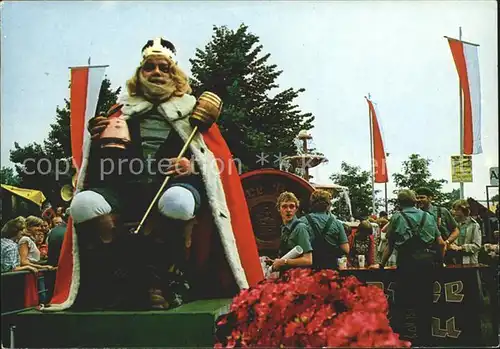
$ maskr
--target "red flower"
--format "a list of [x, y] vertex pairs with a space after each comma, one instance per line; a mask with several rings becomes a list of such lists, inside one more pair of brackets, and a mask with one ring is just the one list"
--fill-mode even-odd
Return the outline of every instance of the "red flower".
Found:
[[249, 290], [243, 290], [235, 297], [228, 313], [217, 321], [217, 348], [238, 346], [283, 347], [323, 347], [327, 346], [388, 347], [408, 347], [411, 343], [401, 341], [398, 335], [392, 332], [387, 318], [388, 302], [382, 290], [372, 286], [365, 286], [354, 277], [342, 278], [336, 271], [330, 270], [314, 271], [310, 269], [293, 269], [283, 274], [280, 278], [273, 280], [265, 280]]

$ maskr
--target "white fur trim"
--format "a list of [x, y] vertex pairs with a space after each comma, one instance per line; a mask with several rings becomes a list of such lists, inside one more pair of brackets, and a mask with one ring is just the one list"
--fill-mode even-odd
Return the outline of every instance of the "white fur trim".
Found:
[[49, 306], [45, 307], [40, 311], [47, 312], [54, 312], [66, 310], [70, 308], [75, 302], [79, 287], [80, 281], [80, 268], [79, 257], [78, 240], [74, 224], [72, 228], [73, 236], [73, 269], [70, 287], [68, 294], [68, 298], [63, 303], [57, 304], [52, 304]]
[[125, 120], [129, 118], [132, 114], [144, 113], [152, 109], [153, 105], [152, 103], [140, 97], [131, 97], [126, 95], [124, 96], [120, 96], [117, 103], [123, 105], [121, 111]]

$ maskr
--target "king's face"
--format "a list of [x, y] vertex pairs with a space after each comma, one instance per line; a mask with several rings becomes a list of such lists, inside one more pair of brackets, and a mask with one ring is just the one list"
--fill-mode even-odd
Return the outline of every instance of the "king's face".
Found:
[[166, 83], [168, 79], [169, 75], [170, 64], [166, 58], [162, 57], [151, 57], [142, 65], [141, 69], [141, 73], [146, 80], [151, 83], [161, 85]]

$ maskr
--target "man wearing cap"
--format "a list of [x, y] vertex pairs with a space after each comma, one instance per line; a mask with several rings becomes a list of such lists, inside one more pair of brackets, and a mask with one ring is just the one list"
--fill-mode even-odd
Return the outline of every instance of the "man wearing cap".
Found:
[[[459, 233], [458, 224], [450, 212], [445, 207], [435, 206], [431, 204], [434, 196], [433, 192], [428, 187], [422, 187], [415, 190], [416, 194], [417, 204], [419, 208], [430, 213], [434, 218], [437, 223], [438, 228], [445, 243], [447, 248], [458, 238]], [[446, 261], [451, 263], [451, 260], [447, 256]]]
[[401, 210], [393, 215], [387, 229], [388, 245], [384, 251], [379, 268], [384, 268], [394, 249], [397, 249], [397, 280], [396, 303], [398, 309], [395, 323], [403, 326], [405, 315], [406, 309], [415, 309], [417, 317], [417, 340], [413, 344], [424, 345], [429, 343], [431, 332], [431, 312], [433, 301], [433, 271], [436, 265], [436, 254], [444, 252], [444, 242], [432, 215], [415, 207], [416, 199], [413, 191], [405, 189], [398, 193], [397, 201]]
[[[240, 289], [255, 284], [263, 278], [250, 219], [240, 180], [230, 152], [216, 124], [204, 132], [195, 135], [184, 158], [175, 159], [193, 130], [189, 118], [196, 103], [187, 76], [176, 63], [176, 49], [172, 43], [162, 38], [147, 41], [142, 50], [142, 58], [132, 77], [127, 81], [127, 94], [119, 98], [118, 104], [107, 114], [126, 121], [130, 139], [120, 140], [121, 147], [109, 147], [101, 135], [111, 123], [107, 116], [99, 116], [90, 120], [88, 127], [92, 141], [83, 154], [84, 164], [88, 159], [88, 167], [82, 166], [85, 189], [76, 194], [70, 206], [75, 233], [65, 240], [68, 248], [61, 250], [73, 254], [67, 257], [71, 268], [59, 273], [52, 309], [65, 309], [75, 304], [76, 296], [84, 308], [104, 308], [143, 307], [145, 295], [153, 308], [166, 309], [181, 305], [186, 298], [201, 297], [232, 296]], [[167, 174], [172, 179], [160, 196], [144, 228], [137, 234], [127, 234], [120, 221], [132, 222], [136, 227]]]

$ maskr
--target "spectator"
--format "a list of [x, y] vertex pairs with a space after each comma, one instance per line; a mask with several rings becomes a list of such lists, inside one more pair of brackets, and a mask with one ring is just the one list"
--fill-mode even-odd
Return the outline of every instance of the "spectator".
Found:
[[315, 268], [325, 269], [329, 268], [333, 269], [337, 269], [337, 259], [349, 253], [349, 245], [343, 224], [330, 212], [332, 197], [329, 191], [322, 190], [315, 190], [310, 197], [310, 207], [311, 213], [300, 219], [309, 226], [311, 234], [311, 241], [313, 249], [313, 264]]
[[67, 227], [66, 223], [63, 220], [62, 223], [57, 225], [50, 231], [48, 239], [47, 238], [48, 244], [48, 264], [55, 266], [57, 266], [62, 245]]
[[380, 229], [383, 229], [389, 222], [388, 217], [387, 219], [387, 215], [386, 217], [380, 217], [376, 222]]
[[[47, 241], [48, 249], [48, 256], [47, 263], [52, 266], [58, 266], [59, 259], [62, 245], [67, 227], [66, 223], [62, 222], [50, 230]], [[45, 275], [45, 279], [47, 288], [47, 299], [51, 299], [53, 294], [56, 274], [54, 273], [49, 273]]]
[[37, 230], [35, 233], [35, 243], [40, 252], [40, 262], [44, 261], [44, 263], [47, 259], [47, 252], [48, 252], [47, 248], [47, 244], [45, 241], [45, 235], [42, 226], [42, 229]]
[[19, 250], [17, 242], [23, 232], [26, 228], [25, 218], [20, 216], [11, 220], [10, 220], [2, 227], [1, 234], [1, 273], [7, 272], [27, 270], [36, 273], [38, 270], [34, 266], [28, 265], [21, 266], [20, 259]]
[[52, 226], [55, 227], [64, 223], [64, 221], [62, 217], [60, 216], [56, 216], [52, 218]]
[[44, 241], [46, 244], [46, 241], [48, 233], [52, 227], [49, 219], [46, 219], [42, 217], [43, 221], [44, 221], [42, 226], [42, 230], [44, 235]]
[[31, 262], [40, 262], [40, 252], [36, 244], [37, 239], [37, 235], [42, 231], [43, 220], [35, 216], [30, 216], [26, 218], [26, 230], [22, 233], [22, 237], [18, 241], [20, 251], [21, 261], [21, 265], [27, 265]]
[[312, 249], [308, 226], [297, 218], [296, 214], [299, 207], [299, 201], [293, 192], [282, 192], [277, 200], [277, 208], [280, 213], [282, 220], [281, 235], [280, 250], [279, 254], [281, 257], [296, 246], [300, 246], [303, 250], [303, 254], [297, 258], [293, 259], [275, 259], [272, 265], [274, 270], [278, 270], [290, 267], [304, 267], [311, 266], [313, 262]]
[[367, 220], [363, 220], [359, 225], [356, 231], [351, 234], [348, 239], [350, 251], [348, 257], [348, 262], [350, 266], [359, 267], [358, 259], [358, 255], [365, 255], [365, 263], [366, 267], [371, 266], [375, 264], [375, 245], [373, 233], [373, 229], [372, 224]]
[[63, 207], [60, 206], [56, 208], [55, 215], [62, 218], [63, 216], [65, 211]]
[[[380, 228], [376, 237], [375, 235], [375, 245], [377, 250], [375, 259], [376, 263], [380, 263], [382, 259], [383, 251], [388, 247], [387, 230], [389, 226], [389, 221], [383, 219], [379, 219], [380, 223]], [[396, 265], [397, 253], [396, 249], [394, 249], [388, 261], [387, 266], [391, 266]]]
[[450, 250], [458, 252], [458, 256], [463, 264], [478, 264], [478, 257], [482, 242], [480, 226], [474, 219], [470, 217], [470, 208], [468, 202], [465, 200], [458, 200], [453, 203], [452, 210], [459, 227], [459, 235], [457, 240], [448, 246]]
[[496, 244], [492, 244], [488, 243], [483, 245], [483, 246], [485, 250], [491, 258], [495, 259], [498, 261], [500, 251], [499, 250], [499, 245], [498, 241], [499, 237], [499, 231], [497, 230], [493, 232], [493, 234], [494, 238], [497, 243]]
[[404, 189], [398, 193], [398, 201], [401, 211], [393, 215], [387, 229], [388, 246], [385, 250], [379, 267], [384, 268], [393, 250], [398, 249], [396, 274], [397, 278], [396, 302], [397, 310], [394, 314], [395, 324], [401, 328], [396, 330], [401, 331], [405, 325], [405, 310], [414, 309], [416, 313], [416, 330], [417, 338], [413, 343], [420, 346], [428, 344], [431, 336], [431, 325], [432, 321], [434, 270], [436, 266], [436, 248], [440, 246], [440, 252], [444, 255], [445, 244], [437, 227], [436, 221], [432, 215], [415, 207], [416, 198], [413, 191]]
[[421, 187], [416, 190], [417, 207], [431, 214], [436, 222], [441, 235], [447, 246], [456, 240], [459, 233], [457, 223], [451, 214], [446, 208], [432, 205], [432, 203], [434, 196], [433, 191], [426, 187]]
[[40, 251], [36, 245], [35, 241], [37, 233], [42, 230], [43, 219], [35, 216], [28, 216], [25, 221], [26, 225], [26, 229], [21, 233], [21, 237], [18, 242], [19, 247], [19, 251], [21, 266], [29, 265], [39, 269], [46, 269], [51, 270], [54, 268], [51, 265], [43, 266], [36, 263], [40, 261]]
[[388, 220], [388, 213], [385, 211], [380, 211], [379, 215], [379, 219], [384, 219]]

